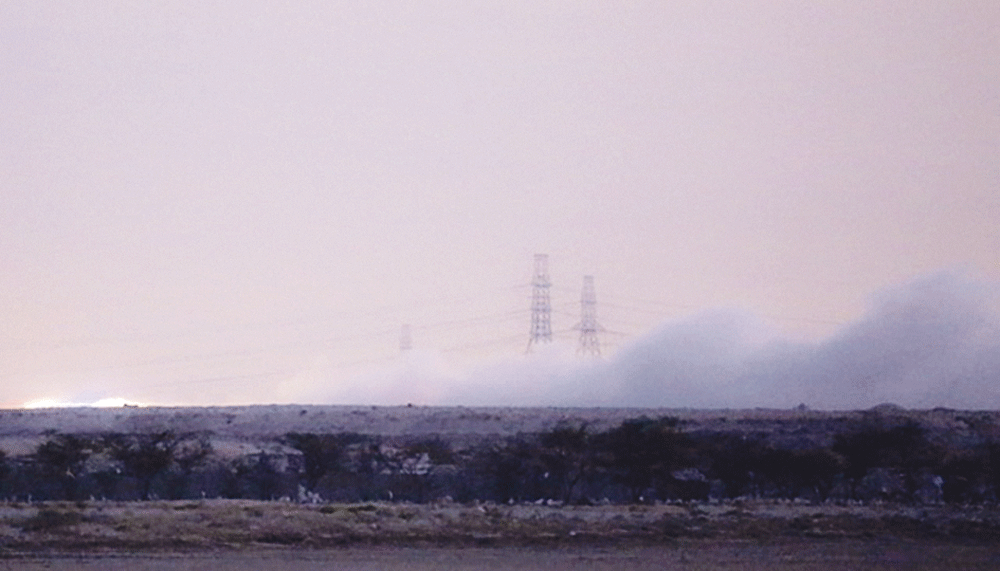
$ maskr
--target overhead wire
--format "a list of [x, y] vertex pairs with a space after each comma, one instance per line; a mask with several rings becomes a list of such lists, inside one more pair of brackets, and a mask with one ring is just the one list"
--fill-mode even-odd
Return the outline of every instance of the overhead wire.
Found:
[[[398, 327], [387, 327], [332, 336], [323, 332], [335, 324], [342, 326], [358, 321], [371, 321], [374, 316], [388, 321], [390, 314], [425, 312], [443, 306], [455, 308], [468, 301], [479, 300], [483, 296], [470, 294], [410, 300], [399, 304], [387, 304], [359, 311], [324, 312], [305, 318], [231, 322], [208, 327], [145, 335], [67, 338], [48, 343], [25, 339], [12, 341], [34, 348], [78, 348], [93, 345], [121, 345], [173, 340], [192, 342], [226, 333], [239, 332], [241, 338], [252, 332], [268, 331], [275, 340], [297, 337], [294, 341], [274, 342], [254, 347], [192, 353], [168, 354], [130, 362], [72, 369], [68, 372], [132, 370], [154, 367], [168, 367], [182, 370], [200, 366], [260, 367], [269, 361], [301, 360], [303, 352], [329, 352], [334, 345], [357, 346], [378, 339], [386, 340], [381, 349], [347, 350], [343, 355], [376, 353], [370, 357], [331, 362], [329, 366], [338, 369], [392, 360], [398, 356], [389, 340], [400, 333]], [[510, 324], [531, 314], [530, 306], [526, 302], [525, 307], [479, 315], [436, 320], [413, 320], [411, 331], [438, 334], [436, 341], [440, 351], [451, 353], [513, 344], [524, 340], [527, 334], [520, 333], [451, 344], [441, 337], [478, 327]], [[633, 336], [655, 325], [634, 316], [641, 315], [661, 319], [677, 317], [679, 312], [698, 309], [694, 306], [618, 295], [614, 301], [603, 300], [598, 304], [602, 310], [600, 333], [621, 339]], [[217, 383], [294, 374], [294, 366], [264, 372], [234, 375], [222, 375], [145, 386], [152, 389], [170, 385], [198, 383]], [[551, 315], [577, 320], [579, 316], [575, 309], [580, 301], [561, 301], [551, 305]], [[767, 313], [765, 317], [778, 320], [820, 324], [843, 324], [838, 320]], [[490, 288], [495, 292], [518, 293], [532, 286], [528, 284]], [[553, 330], [553, 336], [563, 338], [578, 331], [574, 328]], [[549, 286], [555, 292], [578, 295], [579, 290], [566, 287]], [[224, 345], [227, 341], [213, 338], [211, 342]], [[613, 346], [615, 342], [605, 341], [604, 346]]]

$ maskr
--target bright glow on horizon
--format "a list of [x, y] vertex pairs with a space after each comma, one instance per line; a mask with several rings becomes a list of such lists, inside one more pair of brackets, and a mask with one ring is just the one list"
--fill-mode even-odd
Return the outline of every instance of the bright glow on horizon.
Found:
[[81, 407], [98, 408], [112, 408], [128, 406], [146, 406], [141, 403], [118, 397], [103, 398], [93, 403], [75, 403], [48, 398], [37, 399], [23, 404], [24, 409], [65, 408], [77, 408]]

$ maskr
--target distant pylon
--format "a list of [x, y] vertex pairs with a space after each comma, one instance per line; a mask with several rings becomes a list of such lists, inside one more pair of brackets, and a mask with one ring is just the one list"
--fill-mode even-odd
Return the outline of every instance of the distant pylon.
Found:
[[596, 308], [596, 296], [593, 276], [588, 275], [583, 277], [583, 285], [581, 297], [581, 320], [576, 327], [580, 332], [579, 342], [577, 353], [585, 355], [600, 356], [600, 346], [597, 334], [604, 329], [597, 323]]
[[534, 345], [541, 343], [548, 343], [552, 341], [551, 320], [551, 306], [549, 290], [550, 286], [548, 271], [548, 256], [544, 254], [535, 254], [534, 259], [534, 273], [532, 283], [531, 326], [527, 351], [530, 353]]
[[412, 341], [410, 325], [408, 324], [404, 324], [401, 326], [400, 341], [400, 351], [404, 353], [412, 349]]

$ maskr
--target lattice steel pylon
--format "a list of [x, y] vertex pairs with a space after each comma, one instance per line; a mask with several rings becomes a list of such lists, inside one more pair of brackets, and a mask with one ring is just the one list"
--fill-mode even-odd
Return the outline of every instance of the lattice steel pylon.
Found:
[[593, 276], [589, 275], [583, 277], [583, 285], [581, 297], [581, 321], [574, 327], [580, 331], [577, 353], [583, 355], [600, 356], [600, 345], [597, 333], [604, 330], [597, 322], [596, 299]]
[[551, 285], [548, 273], [548, 256], [544, 254], [535, 254], [534, 259], [534, 273], [532, 281], [531, 326], [528, 344], [526, 352], [530, 353], [535, 345], [542, 343], [548, 343], [552, 342], [551, 317], [551, 305], [549, 289]]

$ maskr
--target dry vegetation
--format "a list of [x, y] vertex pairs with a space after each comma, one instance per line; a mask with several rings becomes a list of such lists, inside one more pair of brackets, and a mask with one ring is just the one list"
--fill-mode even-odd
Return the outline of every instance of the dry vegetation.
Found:
[[[872, 410], [843, 413], [807, 411], [649, 411], [541, 409], [423, 409], [416, 407], [251, 407], [240, 409], [154, 409], [43, 411], [0, 411], [0, 490], [8, 500], [0, 505], [0, 568], [22, 568], [43, 561], [57, 569], [64, 557], [117, 557], [128, 553], [150, 558], [231, 553], [207, 566], [254, 570], [265, 560], [245, 553], [269, 553], [283, 561], [310, 556], [321, 564], [360, 550], [390, 559], [337, 568], [436, 568], [434, 560], [448, 568], [563, 568], [547, 559], [557, 552], [598, 569], [622, 568], [624, 553], [644, 554], [625, 566], [637, 569], [649, 561], [692, 568], [994, 568], [1000, 561], [1000, 509], [996, 501], [1000, 470], [1000, 422], [993, 412]], [[135, 501], [100, 500], [119, 495]]]
[[10, 504], [0, 505], [0, 569], [68, 569], [89, 568], [161, 571], [201, 568], [239, 571], [305, 569], [508, 570], [714, 569], [768, 570], [887, 569], [994, 569], [1000, 561], [1000, 519], [996, 508], [807, 505], [767, 501], [615, 506], [462, 505], [451, 503], [423, 504], [376, 503], [311, 505], [240, 500], [159, 502], [51, 502], [40, 505]]
[[439, 546], [672, 546], [699, 541], [764, 543], [794, 539], [833, 541], [892, 540], [991, 546], [1000, 546], [1000, 512], [995, 505], [978, 507], [871, 505], [807, 505], [793, 502], [743, 501], [654, 505], [586, 506], [419, 504], [379, 503], [308, 505], [240, 500], [160, 502], [50, 502], [39, 505], [9, 504], [0, 505], [0, 554], [52, 549], [81, 551], [108, 550], [196, 550], [261, 546], [297, 546], [317, 549], [338, 547], [382, 545], [416, 547]]

